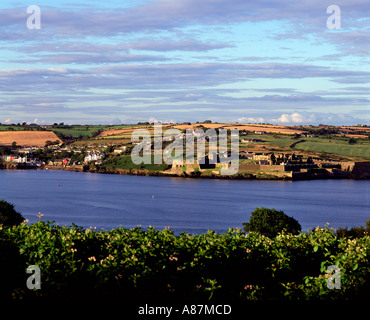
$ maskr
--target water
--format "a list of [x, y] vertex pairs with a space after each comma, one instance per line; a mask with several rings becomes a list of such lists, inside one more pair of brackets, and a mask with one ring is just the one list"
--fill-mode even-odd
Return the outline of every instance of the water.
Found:
[[370, 216], [369, 203], [370, 180], [339, 180], [287, 181], [239, 181], [132, 176], [111, 175], [73, 172], [32, 170], [14, 171], [0, 170], [0, 197], [14, 204], [16, 209], [31, 222], [35, 222], [40, 211], [44, 215], [42, 219], [53, 221], [62, 225], [70, 225], [72, 222], [80, 226], [110, 229], [122, 226], [130, 228], [140, 225], [145, 228], [151, 225], [158, 229], [162, 229], [168, 226], [177, 233], [184, 231], [191, 233], [202, 233], [210, 229], [219, 232], [225, 232], [230, 227], [242, 227], [242, 222], [249, 221], [250, 213], [257, 207], [266, 207], [281, 210], [298, 220], [304, 231], [329, 222], [331, 227], [349, 227], [363, 225]]

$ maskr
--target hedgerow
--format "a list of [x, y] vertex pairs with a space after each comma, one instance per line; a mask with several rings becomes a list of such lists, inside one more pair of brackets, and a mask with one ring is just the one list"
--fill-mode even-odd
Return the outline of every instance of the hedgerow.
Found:
[[[185, 233], [176, 236], [170, 229], [156, 230], [151, 227], [145, 230], [138, 227], [131, 229], [119, 228], [108, 231], [101, 231], [91, 228], [85, 229], [76, 225], [60, 226], [52, 222], [38, 221], [33, 224], [24, 223], [11, 227], [0, 227], [0, 271], [3, 278], [0, 297], [11, 299], [134, 299], [180, 300], [184, 299], [199, 300], [227, 299], [238, 300], [280, 300], [287, 299], [300, 300], [369, 299], [369, 284], [370, 264], [369, 260], [370, 236], [366, 235], [358, 239], [339, 238], [333, 230], [319, 227], [309, 232], [296, 235], [280, 233], [273, 239], [254, 232], [245, 233], [238, 229], [230, 229], [227, 233], [219, 234], [209, 230], [206, 234], [192, 235]], [[31, 265], [38, 265], [41, 271], [41, 290], [29, 290], [26, 286], [27, 275], [26, 268]], [[329, 289], [327, 284], [332, 274], [326, 272], [330, 265], [336, 265], [340, 271], [340, 288]]]

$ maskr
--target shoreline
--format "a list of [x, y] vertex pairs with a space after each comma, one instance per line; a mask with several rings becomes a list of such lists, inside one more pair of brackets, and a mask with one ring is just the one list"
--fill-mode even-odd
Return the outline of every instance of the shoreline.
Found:
[[308, 173], [303, 174], [299, 173], [291, 173], [291, 175], [281, 176], [270, 175], [268, 174], [261, 176], [250, 173], [238, 173], [234, 175], [227, 175], [209, 174], [205, 175], [197, 174], [188, 174], [184, 172], [181, 174], [159, 171], [152, 171], [145, 169], [129, 169], [111, 168], [107, 170], [106, 168], [100, 168], [88, 169], [84, 166], [69, 166], [65, 167], [61, 166], [55, 166], [45, 165], [41, 167], [23, 165], [19, 164], [15, 165], [0, 164], [0, 170], [57, 170], [77, 172], [85, 172], [105, 174], [130, 175], [131, 176], [150, 176], [192, 179], [210, 179], [233, 180], [246, 180], [269, 181], [292, 181], [315, 180], [336, 180], [340, 179], [353, 180], [368, 180], [370, 176], [360, 177], [350, 173], [345, 175], [335, 176], [325, 173], [310, 174]]

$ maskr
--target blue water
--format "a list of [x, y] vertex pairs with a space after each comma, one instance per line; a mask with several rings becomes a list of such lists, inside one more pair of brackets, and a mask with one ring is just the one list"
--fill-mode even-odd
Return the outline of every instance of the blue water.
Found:
[[109, 229], [121, 226], [131, 228], [140, 225], [145, 228], [151, 225], [158, 229], [162, 229], [168, 226], [177, 233], [184, 231], [191, 233], [201, 233], [210, 229], [219, 232], [225, 232], [230, 227], [242, 227], [242, 222], [248, 221], [251, 213], [255, 208], [261, 206], [283, 210], [287, 215], [292, 216], [301, 224], [303, 231], [329, 223], [332, 228], [363, 225], [370, 216], [369, 202], [370, 181], [362, 180], [267, 181], [234, 181], [210, 179], [191, 179], [160, 177], [109, 175], [90, 173], [32, 170], [12, 171], [0, 170], [0, 197], [14, 204], [16, 209], [31, 222], [36, 221], [39, 211], [44, 215], [41, 219], [54, 221], [62, 225], [74, 223], [80, 226]]

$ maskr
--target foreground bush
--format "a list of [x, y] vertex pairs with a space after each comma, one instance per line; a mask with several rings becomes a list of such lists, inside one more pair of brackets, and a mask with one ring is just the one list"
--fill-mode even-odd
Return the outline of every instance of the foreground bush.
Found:
[[[230, 299], [235, 300], [260, 299], [369, 299], [369, 257], [370, 239], [367, 235], [359, 239], [338, 238], [332, 230], [317, 228], [309, 233], [295, 235], [280, 233], [274, 239], [252, 232], [246, 234], [239, 230], [232, 230], [221, 235], [210, 231], [206, 234], [192, 235], [184, 233], [176, 237], [170, 229], [158, 231], [150, 228], [147, 232], [139, 228], [129, 229], [120, 228], [109, 231], [95, 231], [74, 226], [62, 227], [49, 222], [38, 222], [34, 224], [0, 228], [0, 269], [2, 276], [6, 271], [8, 283], [0, 288], [2, 298], [44, 298], [48, 299], [59, 298], [65, 299], [94, 298], [184, 300]], [[25, 272], [28, 265], [38, 265], [41, 271], [41, 290], [28, 290], [25, 281], [30, 275]], [[330, 275], [326, 271], [331, 264], [340, 267], [340, 289], [328, 289], [327, 282]]]
[[6, 226], [19, 225], [24, 219], [21, 214], [14, 209], [14, 205], [9, 203], [8, 202], [4, 200], [0, 200], [0, 224]]
[[251, 214], [250, 221], [243, 224], [245, 232], [253, 231], [251, 232], [257, 232], [269, 237], [274, 237], [280, 233], [284, 230], [288, 233], [295, 235], [301, 231], [301, 226], [295, 218], [287, 216], [283, 211], [261, 207], [262, 208], [256, 208]]

